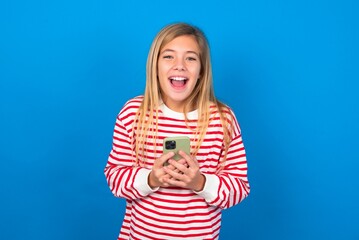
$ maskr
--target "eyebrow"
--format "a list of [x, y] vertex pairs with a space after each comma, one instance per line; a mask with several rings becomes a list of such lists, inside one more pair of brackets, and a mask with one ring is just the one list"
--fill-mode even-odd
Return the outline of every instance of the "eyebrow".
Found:
[[[175, 52], [175, 50], [170, 49], [166, 49], [162, 51], [161, 52], [162, 55], [164, 52]], [[200, 54], [195, 51], [186, 51], [186, 53], [192, 53], [198, 56], [200, 56], [198, 55]]]

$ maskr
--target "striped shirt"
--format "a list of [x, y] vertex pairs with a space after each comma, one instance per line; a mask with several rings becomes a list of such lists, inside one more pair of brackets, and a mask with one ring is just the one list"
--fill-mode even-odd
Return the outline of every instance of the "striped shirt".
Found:
[[[188, 136], [191, 140], [191, 149], [194, 150], [196, 137], [193, 131], [187, 127], [183, 113], [177, 113], [162, 104], [159, 110], [158, 133], [155, 143], [145, 143], [146, 153], [146, 159], [145, 166], [136, 167], [133, 151], [133, 136], [135, 116], [144, 97], [140, 96], [128, 101], [117, 117], [113, 137], [113, 145], [105, 170], [105, 175], [110, 189], [115, 196], [126, 199], [126, 211], [118, 239], [218, 239], [221, 225], [221, 211], [241, 202], [249, 193], [250, 188], [247, 177], [247, 164], [245, 151], [242, 140], [240, 129], [236, 119], [230, 108], [225, 111], [234, 128], [224, 167], [219, 168], [219, 163], [223, 156], [224, 151], [223, 130], [218, 111], [212, 111], [207, 131], [196, 157], [202, 173], [206, 179], [203, 190], [199, 192], [177, 187], [163, 187], [151, 189], [148, 184], [147, 179], [154, 162], [163, 152], [162, 148], [164, 138], [171, 136]], [[188, 112], [189, 126], [196, 127], [198, 116], [197, 111]], [[214, 105], [210, 107], [215, 109]]]

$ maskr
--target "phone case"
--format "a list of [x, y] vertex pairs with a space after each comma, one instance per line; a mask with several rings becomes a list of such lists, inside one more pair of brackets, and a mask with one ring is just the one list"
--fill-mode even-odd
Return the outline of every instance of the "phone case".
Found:
[[[169, 152], [174, 152], [175, 154], [172, 158], [172, 159], [177, 160], [181, 159], [183, 157], [178, 154], [179, 149], [190, 155], [190, 138], [185, 136], [178, 136], [176, 137], [168, 137], [164, 139], [163, 146], [163, 154], [165, 154]], [[175, 142], [175, 146], [173, 146], [172, 142]], [[166, 145], [167, 143], [167, 147]]]

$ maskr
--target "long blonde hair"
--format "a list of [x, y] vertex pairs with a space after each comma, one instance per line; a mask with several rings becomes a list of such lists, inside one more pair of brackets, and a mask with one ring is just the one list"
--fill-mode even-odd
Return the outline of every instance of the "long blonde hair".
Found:
[[[209, 118], [211, 113], [210, 106], [213, 103], [216, 107], [214, 111], [218, 110], [223, 127], [224, 139], [225, 157], [228, 150], [231, 134], [233, 127], [230, 123], [232, 122], [224, 112], [227, 107], [215, 98], [212, 80], [212, 70], [210, 58], [210, 52], [208, 42], [203, 32], [197, 27], [184, 23], [179, 23], [166, 26], [159, 32], [153, 41], [148, 56], [146, 70], [146, 86], [143, 100], [139, 109], [136, 115], [136, 119], [133, 124], [136, 124], [134, 140], [136, 157], [136, 164], [139, 165], [139, 152], [142, 151], [142, 156], [146, 156], [145, 147], [143, 146], [148, 138], [153, 138], [150, 140], [156, 142], [158, 127], [159, 109], [159, 105], [161, 101], [161, 91], [158, 80], [157, 66], [161, 48], [177, 37], [187, 35], [193, 36], [199, 45], [200, 53], [200, 59], [201, 67], [200, 78], [189, 97], [185, 101], [184, 114], [188, 128], [188, 123], [187, 114], [193, 107], [198, 110], [198, 117], [197, 128], [194, 130], [197, 136], [197, 140], [195, 150], [192, 155], [196, 155], [200, 147], [205, 135], [210, 120]], [[224, 158], [222, 163], [226, 160]]]

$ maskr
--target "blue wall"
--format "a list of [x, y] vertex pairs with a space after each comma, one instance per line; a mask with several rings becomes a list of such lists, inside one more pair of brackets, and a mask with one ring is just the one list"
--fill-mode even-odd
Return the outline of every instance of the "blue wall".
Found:
[[224, 212], [221, 239], [359, 239], [359, 186], [358, 173], [359, 73], [359, 33], [358, 0], [271, 1], [183, 1], [179, 2], [157, 1], [27, 1], [13, 0], [0, 2], [0, 176], [1, 180], [0, 239], [74, 239], [116, 239], [124, 210], [124, 200], [114, 198], [108, 190], [103, 172], [111, 146], [112, 132], [116, 115], [126, 100], [143, 92], [145, 81], [145, 61], [152, 39], [162, 26], [175, 21], [186, 21], [199, 26], [206, 32], [211, 44], [216, 92], [217, 96], [233, 108], [242, 127], [249, 163], [249, 174], [252, 190], [250, 197], [241, 204]]

